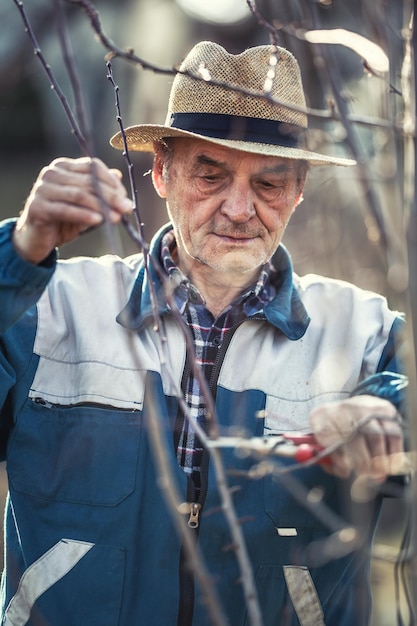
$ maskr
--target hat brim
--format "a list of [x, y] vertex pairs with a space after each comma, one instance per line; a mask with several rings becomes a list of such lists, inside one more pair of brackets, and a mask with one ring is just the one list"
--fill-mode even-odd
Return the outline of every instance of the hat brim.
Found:
[[[351, 166], [356, 165], [356, 161], [351, 159], [330, 156], [300, 148], [228, 139], [215, 138], [163, 125], [149, 124], [151, 125], [136, 125], [124, 129], [128, 149], [133, 151], [154, 152], [154, 142], [171, 137], [182, 137], [195, 138], [237, 150], [265, 156], [274, 156], [298, 160], [306, 160], [313, 166], [333, 165], [344, 166]], [[115, 149], [124, 150], [122, 133], [118, 132], [110, 139], [110, 143]]]

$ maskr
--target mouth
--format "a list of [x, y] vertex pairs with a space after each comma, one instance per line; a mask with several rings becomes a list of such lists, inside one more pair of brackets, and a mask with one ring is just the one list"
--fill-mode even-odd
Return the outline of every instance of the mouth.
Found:
[[217, 237], [224, 241], [224, 242], [236, 245], [247, 245], [259, 236], [256, 234], [250, 235], [230, 234], [212, 233]]

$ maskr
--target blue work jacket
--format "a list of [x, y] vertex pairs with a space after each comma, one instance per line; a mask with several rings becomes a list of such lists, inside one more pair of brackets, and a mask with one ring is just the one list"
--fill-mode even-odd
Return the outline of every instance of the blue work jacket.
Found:
[[[250, 623], [234, 543], [217, 488], [218, 473], [207, 450], [202, 457], [202, 495], [195, 503], [192, 486], [177, 462], [174, 446], [175, 430], [182, 413], [179, 401], [184, 372], [190, 365], [184, 336], [176, 318], [167, 305], [163, 287], [152, 263], [146, 272], [140, 254], [124, 259], [113, 256], [57, 261], [54, 254], [38, 267], [19, 259], [10, 243], [13, 221], [6, 221], [0, 229], [0, 451], [7, 464], [9, 487], [5, 521], [5, 568], [2, 582], [3, 626], [184, 626], [213, 624], [200, 582], [194, 580], [184, 556], [182, 531], [166, 495], [176, 495], [185, 523], [193, 513], [190, 532], [227, 624], [239, 626]], [[277, 295], [261, 312], [231, 330], [220, 347], [211, 383], [220, 434], [248, 437], [310, 432], [308, 418], [311, 409], [324, 402], [348, 398], [359, 384], [371, 379], [376, 394], [393, 398], [385, 382], [398, 368], [393, 347], [402, 318], [388, 308], [384, 298], [342, 282], [312, 275], [300, 278], [293, 271], [288, 253], [281, 245], [275, 257]], [[352, 501], [349, 481], [336, 480], [317, 465], [284, 474], [284, 460], [265, 467], [257, 458], [225, 447], [220, 452], [252, 569], [264, 626], [321, 626], [364, 626], [370, 617], [369, 550], [378, 513], [379, 498], [367, 503]], [[151, 299], [155, 297], [162, 322], [157, 333]], [[151, 254], [158, 259], [161, 237], [159, 232], [152, 243]], [[162, 474], [157, 449], [161, 450], [167, 470]]]

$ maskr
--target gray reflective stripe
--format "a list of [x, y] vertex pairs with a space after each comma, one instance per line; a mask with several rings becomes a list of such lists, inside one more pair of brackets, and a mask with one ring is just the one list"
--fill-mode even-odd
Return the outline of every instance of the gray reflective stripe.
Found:
[[309, 571], [307, 567], [293, 566], [284, 566], [284, 574], [288, 591], [301, 626], [325, 626], [323, 619], [323, 613], [316, 589], [313, 582]]
[[32, 607], [38, 598], [73, 568], [94, 545], [91, 543], [62, 539], [26, 570], [22, 577], [17, 591], [11, 600], [5, 612], [4, 626], [24, 626], [29, 620]]

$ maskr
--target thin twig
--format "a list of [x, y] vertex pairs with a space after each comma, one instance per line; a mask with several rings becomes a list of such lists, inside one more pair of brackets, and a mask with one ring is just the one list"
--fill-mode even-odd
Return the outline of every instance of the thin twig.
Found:
[[90, 144], [91, 132], [88, 127], [87, 118], [82, 98], [78, 93], [80, 86], [70, 45], [66, 32], [64, 18], [61, 9], [61, 0], [53, 0], [60, 25], [58, 33], [65, 64], [69, 73], [74, 92], [74, 98], [77, 103], [77, 108], [82, 120], [82, 125], [72, 111], [67, 99], [59, 84], [38, 43], [37, 39], [27, 15], [23, 2], [19, 0], [14, 0], [22, 18], [25, 28], [33, 47], [34, 51], [48, 77], [51, 88], [59, 99], [70, 126], [71, 131], [78, 143], [83, 154], [90, 158], [91, 176], [93, 188], [101, 206], [105, 227], [110, 249], [115, 252], [116, 246], [109, 218], [109, 208], [102, 195], [98, 178], [96, 165], [93, 156], [93, 150]]
[[85, 149], [88, 153], [88, 156], [92, 156], [94, 151], [92, 143], [93, 139], [91, 131], [91, 127], [88, 120], [87, 108], [84, 97], [78, 72], [76, 69], [76, 63], [67, 29], [62, 0], [53, 0], [55, 11], [57, 30], [61, 48], [63, 59], [68, 75], [72, 89], [72, 93], [75, 105], [75, 116], [78, 121], [79, 127], [85, 142]]
[[145, 240], [142, 220], [139, 211], [137, 187], [134, 174], [134, 166], [131, 160], [127, 144], [127, 140], [122, 119], [119, 94], [119, 88], [114, 79], [111, 62], [108, 60], [106, 64], [107, 70], [107, 78], [113, 87], [115, 97], [116, 119], [118, 123], [122, 138], [123, 146], [123, 156], [125, 159], [128, 171], [129, 181], [133, 206], [133, 210], [136, 220], [137, 232], [132, 230], [127, 219], [123, 221], [132, 238], [143, 252], [145, 267], [147, 266], [149, 247]]
[[[251, 575], [251, 567], [245, 551], [244, 539], [234, 509], [230, 491], [227, 485], [223, 466], [219, 452], [211, 450], [223, 509], [230, 526], [234, 543], [238, 546], [237, 555], [242, 572], [246, 575], [245, 587], [245, 593], [250, 611], [252, 625], [261, 624], [259, 610], [254, 592], [254, 587]], [[121, 57], [140, 65], [144, 69], [166, 74], [176, 74], [179, 70], [175, 68], [166, 69], [155, 66], [146, 62], [135, 55], [132, 50], [126, 51], [119, 50], [114, 44], [102, 31], [98, 13], [88, 0], [66, 0], [74, 4], [81, 6], [88, 14], [93, 27], [101, 42], [110, 52], [110, 56]], [[57, 93], [71, 122], [71, 127], [81, 146], [84, 146], [85, 154], [89, 153], [86, 137], [77, 121], [73, 115], [62, 92], [58, 89]], [[168, 361], [164, 353], [166, 346], [163, 333], [163, 327], [157, 313], [157, 301], [154, 293], [153, 303], [161, 361], [164, 366]], [[266, 93], [260, 93], [250, 90], [238, 89], [222, 82], [210, 81], [214, 84], [237, 91], [245, 95], [260, 97], [276, 104], [288, 104], [272, 98]], [[145, 266], [148, 267], [148, 246], [144, 242], [140, 217], [137, 211], [138, 227], [138, 234], [133, 232], [135, 240], [139, 242], [144, 252]], [[346, 119], [342, 116], [338, 118], [334, 111], [326, 111], [310, 109], [306, 110], [299, 108], [304, 112], [323, 119]], [[35, 52], [39, 57], [48, 73], [52, 86], [56, 90], [56, 81], [52, 80], [53, 75], [40, 50], [32, 31]], [[174, 314], [181, 321], [180, 325], [183, 329], [184, 323], [176, 307], [171, 291], [165, 282], [167, 300]], [[129, 175], [136, 211], [137, 209], [137, 194], [133, 174], [133, 165], [129, 164]], [[196, 567], [195, 571], [203, 587], [207, 584], [204, 581], [206, 574], [199, 566], [198, 558], [192, 562]], [[31, 31], [22, 3], [14, 0], [24, 18], [26, 30]], [[162, 457], [162, 476], [167, 477], [165, 465], [166, 455], [163, 448], [158, 453], [158, 458]], [[168, 504], [175, 508], [177, 501], [168, 487], [167, 492]], [[188, 353], [193, 355], [193, 346], [190, 334], [185, 332]], [[207, 392], [207, 406], [210, 407], [210, 395], [205, 389], [205, 379], [201, 379], [201, 386], [204, 396]], [[181, 395], [180, 404], [186, 416], [189, 412], [188, 407]], [[193, 423], [203, 442], [207, 436], [199, 426]], [[203, 76], [197, 76], [187, 72], [181, 72], [196, 80], [204, 80]], [[158, 273], [162, 270], [149, 254], [150, 260]], [[222, 616], [213, 617], [215, 624], [224, 624]], [[152, 419], [152, 430], [157, 430], [158, 423]], [[155, 448], [160, 447], [157, 432]], [[196, 376], [201, 375], [201, 369], [196, 367]], [[190, 550], [191, 559], [195, 559], [196, 553]], [[112, 78], [116, 94], [118, 99], [118, 89]], [[120, 115], [119, 123], [123, 134], [123, 127]], [[214, 416], [214, 407], [207, 411]], [[212, 602], [216, 610], [216, 600]], [[322, 511], [319, 515], [324, 515], [326, 511]], [[369, 123], [363, 118], [362, 123]], [[194, 358], [193, 367], [197, 365]], [[127, 158], [129, 153], [125, 150]]]
[[[123, 146], [123, 155], [127, 164], [129, 175], [130, 186], [134, 204], [134, 209], [138, 226], [138, 232], [136, 238], [138, 245], [142, 248], [144, 256], [144, 264], [146, 272], [150, 263], [156, 272], [164, 287], [164, 295], [172, 313], [181, 328], [185, 338], [188, 353], [192, 362], [193, 372], [197, 379], [206, 404], [206, 408], [208, 413], [207, 418], [210, 425], [210, 436], [216, 436], [216, 427], [210, 422], [215, 419], [215, 410], [211, 394], [208, 388], [207, 382], [202, 373], [201, 369], [192, 357], [194, 356], [194, 344], [188, 328], [179, 312], [171, 289], [166, 275], [157, 259], [149, 254], [149, 247], [144, 238], [141, 218], [138, 205], [136, 183], [134, 173], [134, 166], [131, 160], [121, 112], [119, 93], [119, 89], [114, 79], [111, 62], [107, 61], [108, 78], [113, 86], [115, 94], [115, 98], [116, 116], [121, 134]], [[157, 311], [157, 299], [152, 278], [148, 272], [148, 280], [151, 291], [152, 303], [154, 307], [154, 316], [155, 328], [160, 328], [160, 321]], [[204, 430], [200, 434], [204, 437]]]
[[[247, 551], [243, 534], [235, 511], [220, 452], [209, 448], [207, 444], [207, 435], [198, 422], [191, 417], [190, 410], [180, 390], [177, 392], [181, 409], [197, 434], [203, 446], [208, 447], [215, 470], [216, 482], [222, 506], [233, 540], [233, 544], [240, 570], [242, 583], [250, 621], [253, 626], [262, 626], [262, 619], [251, 564]], [[148, 282], [154, 290], [148, 266], [149, 260], [157, 272], [164, 287], [165, 298], [186, 340], [186, 350], [189, 356], [194, 375], [199, 382], [201, 393], [206, 405], [206, 417], [211, 438], [218, 436], [217, 421], [215, 417], [215, 409], [212, 396], [205, 378], [200, 367], [196, 361], [194, 345], [190, 331], [180, 314], [166, 277], [157, 261], [146, 252], [144, 256], [145, 269], [148, 273]], [[128, 165], [131, 188], [136, 189], [133, 167], [130, 157], [120, 107], [119, 90], [115, 82], [110, 61], [107, 61], [108, 77], [114, 88], [118, 124], [120, 129], [123, 143], [123, 153]], [[158, 339], [160, 361], [175, 388], [175, 378], [168, 368], [169, 357], [163, 353], [168, 344], [164, 341], [163, 324], [158, 312], [156, 294], [153, 290], [152, 305], [156, 332]], [[157, 464], [162, 476], [162, 484], [169, 482], [169, 475], [166, 475], [166, 460], [164, 456], [166, 452], [157, 433], [153, 433], [154, 451], [158, 460]], [[187, 552], [191, 562], [198, 565], [200, 560], [196, 558], [193, 543], [187, 543]], [[171, 492], [169, 498], [173, 513], [178, 515], [178, 501]], [[204, 587], [204, 593], [210, 598], [211, 594], [207, 577], [202, 576], [201, 583]], [[141, 223], [139, 212], [136, 204], [137, 220]]]
[[[264, 18], [256, 6], [255, 0], [246, 0], [249, 8], [261, 27], [263, 27], [268, 32], [273, 43], [277, 46], [279, 31], [282, 31], [297, 39], [305, 41], [306, 39], [305, 35], [306, 31], [303, 29], [294, 27], [293, 25], [285, 25], [275, 22], [277, 25], [271, 23]], [[383, 75], [375, 71], [369, 64], [366, 59], [362, 59], [363, 68], [371, 76], [379, 80], [383, 80], [386, 84], [389, 92], [397, 95], [402, 96], [401, 90], [390, 82], [386, 81]]]
[[89, 157], [89, 150], [86, 140], [72, 111], [65, 96], [56, 79], [49, 64], [47, 62], [38, 43], [34, 32], [28, 19], [24, 5], [21, 0], [13, 0], [19, 11], [23, 21], [25, 29], [31, 40], [35, 54], [43, 67], [49, 79], [51, 89], [54, 90], [61, 104], [70, 123], [71, 130], [85, 155]]
[[[321, 56], [325, 59], [326, 63], [324, 65], [326, 71], [331, 85], [334, 98], [337, 105], [346, 134], [346, 141], [354, 158], [357, 160], [359, 172], [359, 180], [362, 186], [370, 212], [374, 220], [379, 233], [381, 246], [386, 253], [389, 242], [379, 202], [374, 189], [370, 183], [371, 179], [367, 162], [360, 149], [354, 134], [353, 124], [350, 120], [346, 101], [341, 95], [343, 90], [341, 84], [339, 72], [335, 68], [334, 58], [331, 49], [322, 44], [315, 44], [320, 51]], [[318, 21], [319, 19], [317, 7], [312, 3], [308, 3], [315, 29], [319, 27]]]
[[[192, 80], [208, 82], [212, 85], [233, 91], [243, 96], [262, 99], [271, 104], [279, 106], [284, 106], [293, 111], [306, 114], [310, 117], [325, 120], [342, 121], [341, 117], [334, 108], [320, 109], [299, 106], [274, 97], [267, 93], [241, 87], [211, 78], [207, 81], [206, 77], [175, 66], [165, 67], [153, 64], [135, 54], [133, 48], [121, 49], [105, 34], [102, 28], [98, 11], [89, 0], [64, 0], [70, 4], [77, 5], [86, 12], [92, 27], [103, 47], [109, 51], [107, 59], [120, 58], [138, 65], [143, 69], [158, 74], [172, 76], [179, 74], [186, 76]], [[371, 117], [352, 115], [350, 120], [361, 125], [380, 127], [387, 127], [387, 120]], [[401, 123], [395, 126], [393, 122], [392, 127], [401, 130]]]
[[209, 614], [211, 623], [215, 626], [227, 626], [227, 620], [218, 599], [213, 582], [206, 569], [203, 555], [201, 554], [197, 544], [192, 537], [184, 517], [179, 511], [179, 506], [182, 501], [174, 481], [171, 476], [172, 472], [168, 462], [170, 455], [163, 437], [165, 426], [162, 422], [156, 402], [152, 398], [149, 404], [149, 421], [147, 431], [150, 437], [151, 445], [156, 461], [156, 470], [159, 475], [159, 485], [171, 514], [171, 518], [183, 543], [189, 564], [199, 583], [204, 597], [204, 603]]
[[278, 45], [278, 32], [276, 28], [269, 22], [263, 17], [258, 9], [254, 0], [246, 0], [248, 7], [250, 11], [256, 19], [259, 25], [263, 28], [269, 33], [272, 44], [276, 46]]
[[[83, 120], [83, 133], [54, 75], [39, 46], [22, 2], [14, 0], [18, 7], [25, 25], [25, 29], [30, 37], [37, 55], [47, 73], [52, 87], [58, 96], [62, 104], [71, 128], [83, 151], [86, 155], [92, 157], [92, 151], [86, 136], [90, 136], [84, 106], [82, 101], [80, 84], [75, 67], [75, 63], [68, 38], [59, 0], [54, 0], [59, 21], [59, 36], [66, 66], [70, 76], [75, 98], [78, 104], [77, 109]], [[172, 520], [178, 526], [187, 548], [188, 557], [193, 565], [195, 574], [199, 580], [205, 597], [208, 610], [211, 615], [213, 626], [226, 626], [226, 621], [214, 592], [213, 583], [205, 570], [201, 556], [197, 553], [195, 544], [191, 540], [183, 519], [178, 514], [179, 497], [175, 497], [175, 493], [170, 476], [166, 469], [166, 454], [161, 442], [160, 429], [156, 428], [158, 416], [156, 411], [151, 411], [152, 417], [150, 428], [151, 437], [155, 448], [160, 452], [156, 455], [163, 480], [162, 484], [168, 484], [169, 488], [164, 490], [168, 504], [176, 510]], [[129, 159], [129, 174], [132, 187], [135, 191], [134, 195], [139, 226], [138, 233], [131, 231], [136, 242], [140, 244], [144, 254], [146, 266], [148, 246], [144, 242], [142, 227], [137, 209], [137, 197], [133, 175], [133, 166]], [[99, 186], [93, 159], [91, 160], [92, 175], [95, 186]], [[109, 70], [109, 77], [113, 84], [116, 95], [116, 102], [118, 107], [118, 89]], [[157, 313], [156, 296], [154, 292], [153, 306]], [[155, 320], [160, 328], [160, 320], [156, 313]], [[163, 345], [162, 339], [159, 347]], [[129, 157], [126, 149], [126, 157]]]

